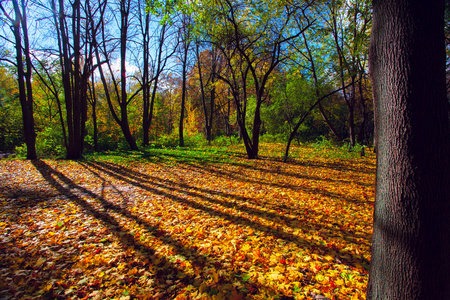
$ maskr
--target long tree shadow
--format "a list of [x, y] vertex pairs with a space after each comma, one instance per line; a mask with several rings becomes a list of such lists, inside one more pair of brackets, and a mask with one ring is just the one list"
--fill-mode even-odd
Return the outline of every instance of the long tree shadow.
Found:
[[[352, 198], [346, 195], [334, 192], [318, 187], [310, 187], [306, 185], [299, 186], [295, 186], [291, 184], [287, 183], [279, 183], [271, 182], [268, 180], [261, 180], [250, 178], [245, 175], [210, 166], [193, 166], [200, 169], [207, 170], [214, 173], [219, 175], [224, 178], [232, 179], [254, 184], [265, 185], [292, 190], [293, 191], [302, 191], [308, 193], [312, 195], [319, 195], [339, 199], [345, 200], [350, 203], [359, 203], [364, 204], [368, 201], [362, 201], [359, 199]], [[336, 182], [336, 180], [321, 178], [316, 177], [307, 175], [298, 175], [297, 178], [302, 178], [308, 180], [318, 180], [323, 181]], [[273, 172], [283, 176], [290, 176], [289, 174], [281, 172]], [[268, 170], [262, 169], [261, 170], [262, 174]], [[347, 183], [349, 181], [344, 181]], [[258, 170], [257, 168], [254, 169]]]
[[[298, 173], [291, 172], [284, 170], [282, 172], [281, 167], [276, 168], [272, 168], [268, 167], [264, 168], [259, 166], [239, 163], [234, 162], [233, 165], [239, 166], [256, 171], [261, 172], [297, 178], [303, 178], [312, 180], [317, 181], [323, 181], [323, 180], [336, 183], [338, 184], [341, 183], [347, 184], [351, 183], [363, 186], [373, 186], [370, 184], [354, 180], [349, 180], [329, 178], [323, 179], [325, 178], [310, 175], [306, 176]], [[374, 174], [374, 170], [368, 170], [368, 168], [357, 167], [353, 166], [353, 168], [349, 166], [342, 163], [333, 163], [307, 162], [289, 161], [291, 162], [284, 163], [281, 166], [285, 169], [290, 166], [297, 166], [313, 168], [318, 169], [326, 169], [343, 172], [348, 171], [359, 173], [368, 174]], [[281, 162], [269, 158], [265, 161], [281, 164]]]
[[[171, 185], [158, 183], [156, 181], [161, 179], [155, 178], [147, 184], [145, 184], [145, 178], [149, 175], [141, 174], [125, 167], [114, 165], [109, 163], [89, 162], [86, 165], [93, 167], [117, 179], [150, 192], [154, 194], [162, 196], [205, 212], [240, 225], [248, 226], [256, 230], [264, 230], [267, 234], [277, 238], [281, 238], [287, 241], [293, 242], [299, 246], [303, 247], [307, 247], [323, 255], [330, 255], [340, 261], [350, 266], [355, 266], [355, 264], [368, 265], [368, 261], [364, 257], [358, 258], [354, 258], [350, 261], [348, 257], [354, 254], [345, 249], [335, 250], [319, 243], [303, 239], [285, 230], [280, 226], [272, 227], [250, 218], [245, 217], [224, 212], [212, 205], [206, 205], [192, 200], [192, 198], [197, 198], [212, 204], [220, 204], [227, 207], [238, 210], [243, 210], [250, 215], [258, 217], [264, 216], [268, 219], [274, 217], [279, 218], [280, 216], [269, 213], [249, 207], [239, 206], [234, 203], [230, 203], [212, 198], [206, 195], [190, 191], [196, 187], [171, 183]], [[185, 198], [180, 196], [172, 195], [174, 191], [180, 192], [190, 196]], [[343, 235], [339, 229], [340, 234], [335, 233], [336, 236]], [[314, 220], [310, 216], [309, 221]], [[156, 186], [151, 188], [150, 184]], [[226, 196], [232, 197], [231, 194]], [[364, 238], [359, 236], [357, 238]]]
[[[156, 154], [145, 150], [141, 156], [142, 158], [150, 161], [155, 159], [159, 162], [167, 161], [167, 157], [179, 162], [186, 164], [214, 164], [221, 163], [248, 168], [252, 168], [255, 170], [267, 171], [266, 169], [262, 169], [250, 163], [256, 160], [247, 161], [246, 156], [238, 152], [227, 152], [231, 157], [217, 159], [214, 155], [208, 158], [197, 156], [192, 157], [192, 156], [173, 153], [164, 153]], [[357, 164], [353, 163], [349, 165], [341, 162], [325, 162], [306, 160], [306, 161], [299, 159], [292, 159], [285, 163], [282, 163], [281, 160], [270, 157], [259, 156], [258, 161], [265, 161], [275, 163], [281, 163], [286, 166], [299, 166], [306, 167], [321, 168], [333, 170], [350, 171], [372, 175], [374, 171], [373, 165], [371, 162], [363, 160], [358, 162]], [[246, 160], [245, 163], [230, 159], [233, 157]], [[299, 174], [292, 173], [291, 176], [296, 176]], [[200, 153], [205, 151], [196, 150]], [[190, 152], [196, 151], [191, 149]], [[357, 183], [361, 185], [365, 183]]]
[[[245, 165], [239, 165], [239, 169], [230, 171], [223, 167], [212, 165], [204, 165], [190, 164], [184, 168], [187, 170], [195, 169], [202, 174], [213, 174], [218, 177], [229, 180], [230, 179], [241, 182], [245, 185], [251, 184], [269, 187], [273, 190], [274, 188], [285, 189], [297, 192], [303, 192], [315, 196], [320, 195], [332, 200], [343, 200], [351, 204], [355, 204], [367, 206], [373, 206], [373, 201], [367, 199], [363, 200], [340, 193], [334, 192], [321, 186], [310, 186], [308, 182], [318, 180], [316, 176], [304, 175], [294, 176], [292, 173], [278, 170], [272, 170], [265, 168], [251, 166], [250, 169], [263, 175], [255, 176], [264, 179], [259, 179], [249, 176]], [[268, 208], [283, 212], [283, 214], [291, 214], [293, 210], [292, 206], [288, 207], [281, 203], [264, 203], [262, 209]], [[288, 178], [295, 177], [306, 179], [303, 183], [298, 185], [293, 185]], [[344, 183], [348, 183], [349, 181], [334, 180], [329, 178], [320, 178], [321, 181]], [[253, 200], [249, 197], [244, 197], [233, 195], [233, 197], [243, 201], [248, 201]], [[217, 191], [205, 191], [211, 194], [221, 194]], [[356, 233], [345, 232], [348, 237]], [[276, 177], [268, 177], [272, 174], [281, 175]], [[229, 196], [227, 193], [222, 196]], [[237, 164], [230, 164], [234, 166]]]
[[[29, 172], [21, 174], [14, 174], [15, 176], [0, 183], [0, 192], [2, 217], [1, 221], [9, 225], [0, 232], [0, 269], [4, 272], [0, 276], [0, 299], [28, 299], [35, 298], [36, 289], [52, 284], [55, 277], [61, 276], [62, 270], [70, 268], [76, 261], [79, 254], [77, 248], [71, 247], [64, 243], [60, 243], [52, 237], [57, 235], [42, 213], [49, 214], [53, 212], [60, 213], [63, 209], [59, 206], [67, 198], [56, 191], [45, 189], [38, 183], [37, 176], [33, 176], [34, 173]], [[40, 294], [41, 299], [65, 299], [66, 297], [48, 290]], [[68, 237], [69, 241], [74, 242], [73, 237]], [[40, 163], [37, 161], [32, 161], [33, 165]], [[43, 232], [50, 233], [47, 237]], [[15, 181], [14, 178], [21, 178]]]
[[[187, 195], [205, 200], [213, 205], [217, 204], [230, 209], [234, 209], [254, 215], [259, 216], [271, 221], [278, 220], [288, 224], [293, 223], [297, 223], [304, 230], [316, 230], [318, 225], [324, 227], [331, 224], [326, 220], [321, 224], [318, 223], [319, 214], [313, 210], [302, 208], [300, 212], [295, 213], [291, 207], [287, 207], [283, 205], [266, 203], [262, 204], [253, 202], [251, 198], [233, 194], [230, 192], [223, 192], [219, 190], [214, 190], [188, 184], [185, 182], [178, 182], [164, 178], [156, 177], [148, 174], [144, 174], [118, 165], [102, 162], [91, 162], [88, 164], [119, 179], [125, 179], [133, 180], [139, 184], [147, 183], [160, 188], [176, 192], [181, 192]], [[334, 223], [336, 232], [330, 236], [341, 239], [344, 235], [347, 240], [351, 240], [356, 243], [361, 243], [361, 239], [364, 239], [367, 246], [370, 242], [369, 237], [343, 228], [340, 224]], [[202, 169], [202, 167], [189, 165], [191, 168], [210, 171], [211, 172], [209, 168]], [[238, 180], [230, 171], [230, 178]], [[254, 183], [259, 181], [248, 180], [243, 182], [247, 183], [250, 182]], [[232, 199], [237, 201], [227, 201], [220, 198], [228, 199]], [[274, 185], [278, 187], [286, 187], [283, 185]], [[211, 196], [217, 196], [218, 198], [209, 197]], [[296, 216], [289, 216], [294, 213]], [[213, 170], [212, 174], [217, 174]], [[124, 177], [118, 177], [117, 174]], [[308, 190], [311, 194], [313, 191]]]
[[44, 202], [48, 202], [48, 199], [56, 196], [48, 191], [44, 191], [39, 189], [35, 187], [16, 187], [13, 189], [10, 188], [8, 191], [3, 192], [2, 195], [8, 201], [10, 205], [17, 213], [21, 210], [19, 209], [30, 208], [40, 204]]
[[[187, 257], [193, 257], [192, 263], [197, 269], [201, 270], [206, 264], [215, 266], [219, 268], [224, 268], [220, 262], [211, 260], [203, 255], [196, 253], [196, 248], [188, 248], [180, 242], [174, 239], [158, 225], [151, 224], [132, 213], [122, 206], [109, 202], [104, 198], [81, 186], [76, 184], [62, 173], [53, 169], [43, 161], [37, 160], [32, 163], [42, 175], [47, 182], [59, 192], [83, 209], [84, 213], [100, 220], [121, 243], [123, 247], [133, 249], [145, 259], [150, 259], [150, 263], [158, 261], [157, 265], [161, 266], [160, 270], [157, 274], [157, 283], [164, 287], [164, 283], [171, 278], [179, 278], [186, 286], [191, 285], [198, 288], [202, 282], [196, 275], [188, 274], [181, 268], [140, 241], [113, 217], [109, 213], [109, 211], [117, 213], [130, 220], [135, 222], [141, 226], [145, 227], [147, 231], [165, 243], [173, 246], [177, 252]], [[94, 205], [83, 199], [83, 195], [98, 200], [104, 211], [97, 209]], [[269, 287], [255, 284], [254, 290], [266, 289], [269, 293], [276, 295], [276, 291], [274, 291]], [[168, 291], [164, 297], [169, 297], [174, 293]], [[167, 196], [171, 196], [153, 189], [155, 193], [159, 193]], [[223, 284], [231, 284], [234, 282], [223, 282]], [[236, 278], [236, 276], [230, 275], [229, 278]], [[96, 176], [100, 176], [97, 172]]]
[[[70, 268], [75, 262], [78, 255], [78, 251], [64, 244], [60, 244], [44, 240], [40, 240], [39, 245], [35, 245], [41, 236], [39, 236], [39, 227], [35, 224], [37, 220], [25, 220], [18, 218], [1, 220], [10, 223], [18, 222], [16, 226], [15, 230], [4, 230], [0, 236], [0, 266], [3, 274], [0, 274], [0, 299], [32, 299], [36, 291], [36, 288], [44, 287], [51, 283], [55, 277], [59, 277], [63, 272], [61, 270]], [[52, 291], [48, 291], [40, 295], [40, 299], [61, 299], [66, 298]], [[64, 253], [63, 256], [53, 255], [56, 253]]]
[[[295, 191], [303, 191], [310, 194], [326, 196], [337, 199], [343, 199], [349, 202], [360, 203], [367, 203], [367, 201], [350, 197], [346, 194], [338, 193], [327, 190], [320, 187], [310, 187], [305, 185], [301, 186], [295, 186], [288, 183], [280, 183], [264, 180], [258, 180], [236, 172], [227, 171], [223, 168], [217, 166], [217, 162], [210, 160], [190, 158], [188, 159], [184, 156], [171, 153], [167, 154], [165, 152], [164, 156], [175, 158], [181, 163], [199, 170], [203, 169], [207, 172], [214, 172], [221, 175], [224, 178], [230, 178], [251, 183], [267, 185], [288, 189]], [[233, 162], [227, 161], [226, 164], [247, 170], [251, 170], [263, 174], [269, 174], [286, 177], [291, 177], [295, 179], [302, 179], [314, 181], [325, 181], [337, 184], [354, 184], [368, 187], [373, 185], [355, 180], [351, 180], [328, 178], [310, 175], [305, 175], [291, 172], [277, 168], [269, 167], [265, 168], [247, 163]], [[296, 161], [293, 161], [286, 164], [287, 166], [291, 165], [318, 168], [334, 170], [335, 171], [350, 171], [367, 174], [373, 174], [373, 171], [360, 167], [352, 168], [342, 163], [332, 162], [334, 163], [310, 162], [305, 163]], [[280, 162], [271, 158], [266, 158], [265, 161], [280, 163]]]

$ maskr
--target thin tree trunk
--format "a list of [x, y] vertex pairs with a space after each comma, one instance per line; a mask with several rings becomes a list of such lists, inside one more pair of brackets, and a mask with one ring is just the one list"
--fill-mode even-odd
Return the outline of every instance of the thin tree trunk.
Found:
[[[341, 86], [344, 87], [345, 85], [344, 68], [347, 63], [346, 59], [343, 53], [343, 46], [341, 46], [339, 42], [337, 21], [336, 18], [336, 12], [334, 6], [332, 9], [332, 20], [333, 34], [337, 52], [339, 63], [339, 75], [341, 82]], [[355, 143], [354, 117], [354, 83], [355, 75], [352, 75], [351, 79], [352, 81], [352, 95], [349, 100], [346, 89], [343, 89], [343, 94], [345, 102], [349, 112], [348, 119], [348, 127], [349, 133], [350, 147], [353, 147]], [[343, 38], [341, 38], [342, 42], [343, 44]]]
[[198, 70], [200, 86], [201, 98], [203, 110], [204, 119], [205, 123], [205, 133], [207, 141], [210, 142], [211, 140], [211, 132], [210, 121], [206, 103], [206, 98], [204, 85], [203, 78], [201, 60], [199, 50], [199, 43], [196, 43], [197, 68]]
[[260, 134], [262, 121], [261, 120], [261, 107], [264, 89], [262, 87], [257, 96], [257, 101], [255, 109], [253, 124], [252, 137], [252, 157], [248, 157], [252, 159], [258, 158], [259, 146]]
[[300, 126], [305, 120], [306, 118], [317, 105], [318, 105], [326, 98], [337, 92], [342, 90], [348, 87], [349, 86], [344, 86], [318, 99], [309, 109], [299, 120], [295, 126], [290, 134], [286, 147], [285, 152], [283, 159], [283, 162], [287, 162], [287, 161], [289, 154], [289, 149], [293, 139], [294, 139]]
[[363, 118], [360, 125], [360, 128], [358, 136], [358, 140], [360, 144], [366, 143], [367, 145], [368, 141], [366, 136], [366, 132], [367, 114], [367, 110], [365, 100], [363, 93], [362, 83], [363, 77], [362, 75], [361, 75], [358, 82], [358, 86], [362, 111]]
[[184, 139], [184, 118], [185, 112], [186, 92], [187, 70], [187, 57], [188, 53], [189, 43], [190, 42], [186, 41], [184, 43], [184, 49], [182, 65], [182, 88], [181, 107], [179, 125], [179, 144], [180, 148], [185, 146]]
[[[22, 116], [25, 142], [27, 146], [27, 159], [37, 159], [35, 143], [36, 145], [36, 136], [34, 128], [33, 105], [31, 78], [31, 63], [28, 44], [27, 26], [26, 19], [26, 12], [22, 2], [23, 16], [18, 3], [17, 0], [14, 0], [13, 3], [15, 15], [15, 19], [11, 19], [13, 32], [15, 40], [15, 46], [18, 76], [19, 94], [19, 98], [22, 110]], [[21, 27], [24, 34], [24, 53], [22, 51]], [[26, 71], [23, 62], [23, 55], [25, 53], [27, 70]]]
[[150, 116], [149, 118], [150, 98], [149, 71], [149, 27], [150, 17], [149, 12], [145, 12], [144, 24], [140, 25], [143, 27], [143, 49], [142, 53], [143, 57], [143, 80], [142, 84], [144, 85], [142, 92], [143, 106], [142, 126], [143, 130], [143, 146], [148, 146], [149, 142], [149, 130], [150, 126], [149, 122]]
[[225, 122], [226, 134], [227, 136], [231, 136], [232, 133], [231, 128], [230, 122], [231, 108], [231, 101], [227, 101], [227, 111], [225, 117]]
[[32, 64], [30, 54], [27, 19], [26, 8], [26, 4], [24, 0], [22, 0], [21, 4], [23, 13], [21, 19], [23, 36], [24, 46], [24, 52], [26, 63], [26, 69], [25, 78], [27, 95], [27, 99], [28, 113], [27, 111], [28, 116], [27, 129], [26, 129], [30, 146], [30, 151], [28, 151], [28, 143], [27, 146], [27, 159], [33, 159], [37, 158], [35, 146], [36, 140], [36, 136], [34, 126], [33, 103], [32, 80]]
[[207, 127], [206, 128], [206, 133], [208, 141], [211, 142], [213, 139], [212, 129], [213, 125], [214, 109], [215, 104], [215, 100], [216, 92], [214, 84], [214, 79], [212, 79], [212, 88], [210, 92], [210, 106], [209, 119], [209, 123]]
[[64, 97], [66, 109], [66, 116], [68, 135], [67, 159], [75, 158], [73, 152], [74, 137], [73, 132], [73, 121], [71, 112], [73, 108], [71, 86], [71, 82], [70, 75], [72, 72], [72, 66], [71, 62], [69, 58], [69, 43], [68, 38], [66, 32], [65, 21], [64, 2], [63, 0], [59, 0], [59, 24], [60, 28], [59, 30], [61, 37], [61, 47], [62, 53], [59, 54], [62, 56], [62, 63], [61, 67], [62, 71], [62, 79], [64, 90]]
[[[62, 52], [63, 54], [62, 47], [62, 43], [59, 23], [60, 19], [58, 16], [58, 12], [56, 8], [56, 5], [55, 0], [51, 0], [50, 4], [53, 13], [52, 15], [54, 22], [57, 37], [58, 45], [59, 60], [61, 68], [63, 67], [64, 63], [63, 57]], [[68, 145], [68, 141], [66, 127], [63, 116], [62, 107], [59, 95], [58, 94], [57, 87], [53, 89], [55, 97], [57, 101], [60, 118], [61, 128], [62, 126], [62, 132], [64, 140], [64, 145], [67, 152], [69, 147]], [[53, 81], [51, 77], [47, 71], [46, 71], [53, 85], [54, 87]]]
[[94, 149], [95, 153], [99, 151], [98, 142], [98, 133], [97, 114], [96, 110], [97, 106], [97, 101], [95, 87], [95, 80], [94, 73], [93, 71], [91, 76], [92, 76], [91, 92], [92, 104], [91, 102], [92, 107], [92, 111], [93, 131]]
[[[348, 109], [349, 114], [348, 117], [349, 117], [348, 122], [349, 130], [350, 148], [352, 148], [355, 146], [356, 140], [355, 124], [354, 119], [355, 101], [356, 97], [355, 78], [355, 76], [352, 76], [351, 79], [352, 93], [350, 99], [347, 99], [347, 96], [345, 96], [346, 102]], [[344, 91], [344, 95], [346, 95], [345, 90]]]
[[[342, 139], [340, 135], [334, 127], [333, 125], [327, 116], [326, 117], [325, 111], [321, 103], [319, 103], [318, 107], [321, 114], [328, 127], [334, 135], [338, 141], [342, 141]], [[316, 95], [317, 97], [317, 94]]]
[[147, 84], [148, 94], [150, 90], [150, 83], [153, 81], [151, 96], [150, 101], [147, 105], [144, 106], [143, 139], [143, 145], [145, 146], [149, 144], [149, 136], [150, 128], [152, 123], [154, 107], [155, 102], [156, 98], [159, 81], [160, 76], [166, 65], [168, 58], [172, 56], [176, 52], [176, 47], [174, 47], [174, 51], [169, 54], [163, 58], [162, 56], [163, 52], [163, 48], [167, 29], [167, 24], [163, 24], [161, 29], [159, 43], [158, 51], [156, 68], [154, 71], [154, 77], [151, 79], [148, 78]]
[[[305, 47], [307, 50], [308, 55], [308, 59], [310, 62], [312, 72], [314, 81], [316, 98], [319, 99], [320, 97], [319, 87], [319, 83], [316, 71], [314, 59], [311, 52], [304, 32], [303, 31], [302, 35], [304, 42]], [[343, 140], [331, 122], [326, 115], [321, 102], [319, 102], [318, 106], [321, 114], [327, 125], [332, 132], [334, 134], [338, 141], [339, 141]]]
[[73, 58], [72, 62], [74, 66], [74, 71], [72, 74], [72, 82], [73, 86], [72, 90], [73, 96], [72, 100], [73, 102], [72, 110], [73, 118], [72, 116], [73, 126], [73, 142], [71, 149], [73, 153], [70, 158], [77, 159], [82, 158], [84, 139], [83, 112], [85, 105], [85, 98], [87, 86], [83, 86], [80, 61], [81, 57], [81, 14], [80, 16], [81, 5], [80, 0], [75, 0], [73, 6], [72, 24], [73, 34]]
[[121, 94], [120, 99], [121, 121], [120, 126], [127, 142], [131, 150], [138, 150], [138, 147], [129, 127], [128, 112], [127, 82], [126, 69], [126, 49], [128, 30], [129, 22], [128, 18], [130, 9], [130, 0], [121, 0], [120, 4], [121, 6], [121, 31], [120, 46], [121, 60], [120, 64], [121, 80]]

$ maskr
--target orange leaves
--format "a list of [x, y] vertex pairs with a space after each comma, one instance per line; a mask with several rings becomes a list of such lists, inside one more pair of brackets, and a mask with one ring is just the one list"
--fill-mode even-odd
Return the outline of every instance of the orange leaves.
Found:
[[374, 171], [373, 160], [330, 161], [308, 157], [286, 165], [272, 158], [249, 161], [235, 156], [230, 162], [215, 163], [172, 161], [170, 168], [162, 163], [139, 162], [127, 165], [105, 161], [75, 162], [44, 161], [37, 165], [27, 161], [0, 161], [0, 206], [0, 258], [3, 271], [0, 275], [0, 292], [9, 297], [87, 298], [144, 298], [151, 294], [155, 299], [256, 299], [286, 296], [298, 299], [313, 299], [317, 294], [332, 299], [363, 299], [368, 278], [367, 271], [370, 255]]

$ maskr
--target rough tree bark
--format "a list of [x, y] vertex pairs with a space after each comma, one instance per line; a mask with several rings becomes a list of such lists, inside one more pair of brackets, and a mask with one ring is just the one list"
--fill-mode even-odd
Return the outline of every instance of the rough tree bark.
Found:
[[407, 0], [373, 0], [373, 25], [370, 50], [370, 68], [372, 80], [376, 121], [377, 157], [377, 175], [372, 256], [367, 299], [409, 299], [450, 299], [450, 228], [449, 224], [450, 208], [450, 140], [448, 110], [445, 85], [444, 10], [444, 0], [430, 2]]

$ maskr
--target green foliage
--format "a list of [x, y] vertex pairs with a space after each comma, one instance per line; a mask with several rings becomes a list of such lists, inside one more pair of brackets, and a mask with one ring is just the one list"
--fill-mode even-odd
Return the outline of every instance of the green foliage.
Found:
[[84, 141], [84, 145], [85, 151], [89, 152], [93, 151], [94, 147], [94, 140], [92, 136], [88, 134], [88, 135], [85, 136]]
[[0, 152], [9, 152], [14, 150], [15, 146], [22, 144], [24, 141], [22, 131], [23, 131], [22, 118], [20, 104], [18, 97], [17, 83], [12, 74], [9, 70], [3, 67], [0, 67]]
[[[179, 148], [179, 137], [178, 133], [174, 132], [168, 135], [164, 134], [160, 136], [150, 143], [150, 148], [156, 149], [175, 148]], [[201, 147], [207, 144], [206, 140], [202, 134], [198, 134], [194, 135], [187, 135], [184, 137], [185, 147], [181, 148], [192, 148]]]
[[[36, 139], [36, 151], [38, 157], [47, 158], [61, 158], [65, 157], [66, 152], [64, 146], [62, 135], [60, 129], [51, 127], [46, 127], [43, 131], [39, 132]], [[26, 158], [27, 151], [27, 147], [25, 143], [15, 147], [15, 153], [17, 157], [22, 158]]]
[[260, 142], [265, 143], [286, 143], [287, 141], [287, 135], [281, 134], [271, 134], [265, 133], [267, 134], [261, 135]]
[[242, 142], [238, 137], [234, 135], [229, 135], [231, 136], [219, 136], [215, 138], [212, 142], [212, 145], [219, 146], [224, 146], [237, 145], [242, 143]]
[[62, 134], [61, 133], [61, 129], [56, 127], [47, 127], [42, 131], [37, 134], [36, 145], [36, 149], [38, 156], [43, 157], [48, 157], [61, 158], [65, 156], [65, 151]]
[[[165, 134], [156, 139], [151, 145], [156, 148], [174, 148], [178, 146], [179, 144], [179, 136], [179, 135], [175, 132], [169, 135]], [[186, 142], [187, 144], [187, 139]]]
[[[270, 94], [272, 99], [262, 107], [262, 117], [264, 124], [267, 133], [285, 136], [284, 141], [289, 136], [298, 120], [304, 116], [311, 106], [317, 99], [313, 85], [303, 74], [301, 74], [299, 69], [294, 68], [288, 73], [278, 73]], [[307, 118], [302, 124], [298, 131], [298, 140], [307, 141], [313, 141], [323, 134], [326, 134], [322, 125], [322, 121], [320, 116], [313, 112]]]
[[98, 140], [99, 145], [99, 149], [104, 151], [107, 150], [116, 150], [118, 147], [120, 138], [119, 134], [115, 131], [110, 131], [112, 132], [102, 132], [99, 136], [99, 142]]
[[357, 142], [352, 148], [349, 142], [346, 142], [342, 145], [341, 150], [350, 152], [351, 153], [359, 154], [363, 153], [364, 149], [368, 146], [361, 144], [360, 144]]
[[316, 142], [312, 144], [312, 147], [318, 152], [316, 153], [325, 158], [344, 159], [351, 159], [356, 158], [360, 156], [364, 153], [366, 146], [358, 143], [353, 147], [350, 147], [348, 142], [341, 144], [334, 141], [323, 136], [321, 136]]
[[[232, 162], [235, 158], [235, 154], [232, 147], [228, 147], [212, 145], [208, 145], [184, 147], [179, 147], [175, 145], [174, 147], [167, 147], [160, 144], [153, 144], [147, 147], [138, 151], [123, 150], [119, 149], [112, 151], [108, 151], [88, 154], [85, 156], [87, 160], [108, 161], [113, 161], [119, 163], [129, 163], [140, 161], [160, 162], [168, 165], [172, 165], [178, 163], [217, 163]], [[169, 139], [170, 142], [165, 145], [173, 144], [174, 140]]]
[[20, 109], [16, 107], [17, 106], [13, 104], [11, 105], [0, 106], [0, 152], [8, 152], [14, 150], [15, 146], [19, 145], [24, 142], [22, 124], [22, 119]]
[[128, 143], [124, 137], [121, 137], [118, 143], [117, 142], [117, 147], [116, 149], [120, 151], [126, 151], [130, 149], [130, 147]]
[[336, 145], [330, 140], [323, 136], [321, 136], [313, 145], [314, 148], [317, 149], [325, 149], [329, 150], [336, 147]]
[[25, 159], [27, 154], [27, 148], [25, 143], [24, 143], [20, 145], [15, 147], [14, 151], [15, 153], [15, 157], [22, 159]]
[[197, 134], [195, 135], [187, 135], [185, 138], [185, 145], [189, 147], [201, 147], [205, 145], [207, 145], [207, 141], [204, 136], [203, 134]]

